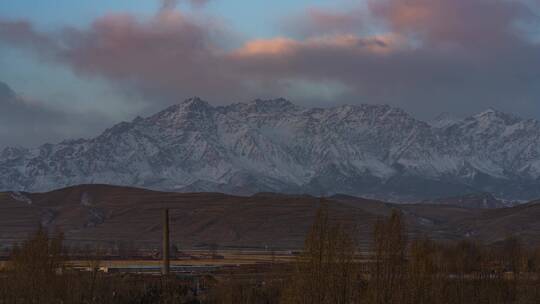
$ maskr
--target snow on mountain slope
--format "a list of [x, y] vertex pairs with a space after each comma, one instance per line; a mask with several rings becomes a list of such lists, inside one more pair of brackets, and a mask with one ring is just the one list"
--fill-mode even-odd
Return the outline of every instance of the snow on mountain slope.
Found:
[[445, 112], [436, 117], [431, 121], [429, 123], [432, 127], [439, 128], [443, 128], [448, 127], [454, 124], [459, 123], [460, 119], [455, 117], [449, 113]]
[[36, 149], [6, 148], [0, 154], [0, 189], [14, 191], [43, 191], [76, 184], [99, 183], [136, 186], [164, 190], [189, 191], [216, 191], [240, 194], [270, 191], [322, 195], [337, 193], [401, 200], [447, 196], [480, 191], [491, 192], [502, 198], [527, 199], [540, 196], [540, 124], [534, 120], [525, 120], [492, 110], [462, 120], [436, 125], [417, 120], [402, 110], [384, 105], [342, 106], [324, 109], [299, 107], [284, 99], [264, 100], [215, 107], [197, 98], [192, 98], [149, 117], [118, 124], [93, 139], [64, 141], [58, 144], [46, 144]]

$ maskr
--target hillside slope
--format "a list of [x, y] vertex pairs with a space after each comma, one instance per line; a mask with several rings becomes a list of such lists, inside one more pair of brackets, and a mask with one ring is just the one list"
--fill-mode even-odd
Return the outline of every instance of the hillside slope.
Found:
[[[106, 246], [116, 246], [130, 244], [139, 248], [154, 248], [160, 245], [162, 211], [165, 207], [171, 209], [171, 228], [173, 243], [183, 248], [203, 247], [213, 243], [228, 247], [285, 248], [301, 248], [307, 231], [311, 225], [320, 202], [319, 198], [305, 195], [261, 194], [245, 197], [213, 193], [183, 193], [160, 192], [134, 188], [99, 185], [82, 185], [44, 193], [27, 193], [5, 192], [0, 194], [0, 244], [7, 246], [24, 239], [41, 224], [51, 231], [61, 229], [70, 243], [79, 245], [100, 243]], [[540, 215], [540, 204], [532, 203], [510, 208], [490, 209], [475, 209], [449, 205], [397, 204], [339, 195], [327, 199], [332, 219], [344, 223], [357, 237], [360, 244], [365, 247], [371, 237], [373, 225], [377, 219], [387, 216], [395, 208], [401, 210], [406, 217], [408, 230], [412, 238], [427, 236], [440, 240], [475, 239], [489, 243], [500, 241], [511, 235], [521, 236], [528, 243], [540, 245], [540, 225], [537, 220]]]

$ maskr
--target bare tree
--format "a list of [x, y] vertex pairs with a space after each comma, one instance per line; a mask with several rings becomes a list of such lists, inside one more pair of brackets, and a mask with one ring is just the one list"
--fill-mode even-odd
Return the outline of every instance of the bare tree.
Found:
[[408, 301], [411, 303], [422, 304], [435, 303], [438, 295], [439, 281], [437, 259], [437, 247], [435, 243], [426, 237], [420, 240], [416, 240], [411, 243], [409, 255], [408, 272]]
[[355, 260], [356, 245], [342, 225], [331, 223], [328, 214], [328, 205], [323, 201], [316, 215], [315, 221], [307, 237], [303, 253], [298, 258], [293, 276], [290, 283], [284, 293], [283, 303], [308, 304], [330, 304], [351, 303], [359, 290], [354, 287], [357, 279], [357, 272]]
[[32, 303], [47, 303], [55, 299], [56, 286], [60, 284], [59, 280], [62, 279], [57, 275], [63, 272], [64, 253], [63, 240], [63, 234], [58, 232], [56, 236], [50, 238], [47, 231], [40, 226], [36, 233], [28, 240], [13, 249], [11, 268], [13, 274], [12, 291], [23, 299], [23, 302]]
[[373, 266], [370, 290], [373, 294], [373, 302], [379, 304], [390, 304], [403, 303], [403, 295], [405, 286], [406, 264], [406, 255], [407, 237], [405, 231], [405, 225], [402, 217], [399, 212], [394, 210], [388, 220], [378, 220], [374, 229], [373, 251], [374, 255], [373, 260]]

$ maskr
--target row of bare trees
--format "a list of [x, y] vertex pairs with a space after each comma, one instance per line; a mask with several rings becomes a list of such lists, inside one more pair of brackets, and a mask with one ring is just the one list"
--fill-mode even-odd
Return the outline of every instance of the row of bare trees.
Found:
[[[62, 285], [62, 277], [58, 275], [63, 271], [63, 262], [64, 258], [63, 245], [63, 237], [60, 232], [55, 238], [50, 238], [47, 232], [40, 228], [32, 237], [19, 246], [15, 246], [12, 253], [12, 259], [10, 266], [9, 279], [4, 281], [0, 288], [1, 302], [6, 303], [47, 303], [47, 299], [56, 298], [57, 286]], [[11, 295], [18, 295], [12, 298]]]
[[99, 272], [99, 250], [86, 256], [96, 254], [95, 258], [87, 260], [89, 271], [79, 271], [67, 266], [67, 253], [63, 243], [63, 233], [50, 234], [40, 227], [29, 239], [13, 248], [10, 261], [7, 268], [0, 272], [0, 304], [123, 304], [138, 303], [142, 304], [165, 303], [198, 303], [189, 285], [176, 283], [168, 278], [154, 278], [123, 275], [109, 275]]
[[496, 246], [483, 246], [476, 242], [465, 240], [453, 243], [437, 243], [426, 237], [409, 241], [404, 219], [398, 211], [394, 211], [389, 218], [377, 220], [373, 230], [372, 247], [368, 253], [360, 256], [355, 244], [354, 232], [340, 224], [329, 219], [328, 205], [322, 204], [311, 231], [307, 238], [303, 254], [299, 257], [292, 278], [284, 284], [281, 302], [289, 304], [336, 304], [359, 303], [387, 304], [470, 303], [540, 303], [540, 256], [537, 251], [532, 251], [523, 246], [518, 238], [510, 238]]

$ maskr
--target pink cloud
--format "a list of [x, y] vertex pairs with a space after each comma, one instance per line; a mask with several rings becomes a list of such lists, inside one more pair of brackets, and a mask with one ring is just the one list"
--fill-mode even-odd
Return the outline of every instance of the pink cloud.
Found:
[[244, 46], [234, 52], [239, 56], [246, 56], [269, 55], [278, 55], [293, 51], [298, 46], [298, 42], [292, 39], [279, 37], [280, 38], [266, 39], [248, 41]]
[[497, 46], [510, 42], [514, 42], [517, 37], [515, 25], [516, 21], [534, 17], [530, 13], [530, 9], [519, 0], [513, 1], [497, 0], [370, 0], [370, 8], [374, 15], [387, 23], [394, 32], [411, 33], [430, 44], [452, 44], [467, 48]]
[[278, 38], [254, 40], [248, 42], [232, 53], [239, 57], [271, 56], [276, 57], [289, 56], [295, 54], [301, 54], [310, 50], [331, 51], [351, 51], [375, 54], [387, 54], [400, 48], [403, 47], [404, 41], [397, 36], [389, 34], [387, 35], [378, 35], [367, 37], [359, 37], [352, 34], [346, 35], [333, 35], [304, 39], [306, 40], [296, 40], [282, 37]]
[[211, 28], [206, 24], [198, 24], [177, 10], [159, 12], [153, 19], [143, 22], [130, 15], [109, 15], [96, 20], [89, 30], [80, 30], [70, 29], [69, 34], [64, 36], [64, 42], [68, 47], [59, 51], [58, 56], [81, 74], [103, 76], [127, 84], [131, 84], [147, 92], [160, 92], [165, 95], [194, 95], [202, 91], [207, 91], [209, 87], [217, 91], [231, 85], [229, 77], [221, 73], [214, 73], [212, 69], [220, 67], [219, 54], [222, 50], [212, 38], [220, 30]]

